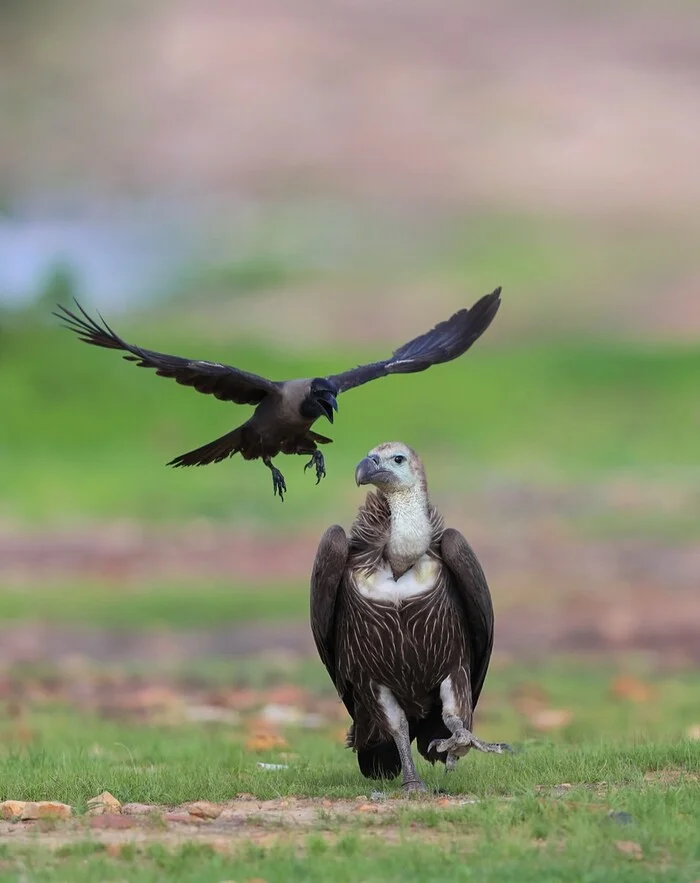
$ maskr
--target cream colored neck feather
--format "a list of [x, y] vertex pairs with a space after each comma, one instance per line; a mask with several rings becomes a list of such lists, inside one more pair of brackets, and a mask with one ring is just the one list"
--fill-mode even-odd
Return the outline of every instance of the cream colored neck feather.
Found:
[[428, 499], [424, 488], [416, 487], [409, 489], [392, 492], [387, 498], [391, 514], [391, 523], [389, 539], [385, 551], [386, 557], [396, 578], [413, 566], [429, 548], [432, 536], [432, 527], [428, 512]]

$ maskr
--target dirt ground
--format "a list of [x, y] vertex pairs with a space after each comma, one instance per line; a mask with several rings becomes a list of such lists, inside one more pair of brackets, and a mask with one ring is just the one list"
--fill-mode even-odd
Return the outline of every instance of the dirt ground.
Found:
[[[467, 522], [463, 529], [477, 552], [488, 577], [496, 610], [496, 654], [524, 657], [560, 652], [655, 651], [677, 659], [700, 660], [700, 596], [696, 588], [700, 565], [700, 547], [697, 543], [639, 539], [585, 537], [567, 528], [566, 522], [527, 505], [525, 518], [518, 515], [511, 499], [499, 507], [493, 504], [485, 520]], [[25, 532], [9, 529], [0, 532], [0, 582], [31, 590], [31, 585], [60, 585], [75, 580], [92, 580], [118, 588], [153, 581], [175, 581], [194, 590], [198, 582], [216, 580], [241, 585], [307, 584], [318, 540], [318, 534], [259, 534], [224, 526], [199, 524], [165, 528], [121, 523], [68, 531]], [[174, 662], [217, 656], [245, 656], [268, 649], [305, 655], [315, 653], [307, 622], [275, 624], [273, 615], [270, 623], [173, 632], [149, 629], [134, 632], [40, 623], [7, 624], [0, 628], [0, 663], [22, 660], [55, 660], [76, 654], [104, 662], [166, 660]]]

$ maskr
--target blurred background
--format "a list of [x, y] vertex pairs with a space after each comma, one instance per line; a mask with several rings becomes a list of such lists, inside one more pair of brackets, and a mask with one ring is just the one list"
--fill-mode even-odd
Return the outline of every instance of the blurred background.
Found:
[[[473, 544], [490, 582], [498, 620], [493, 666], [482, 703], [482, 737], [543, 733], [574, 739], [609, 731], [699, 733], [696, 672], [700, 659], [699, 235], [700, 231], [700, 9], [682, 0], [607, 3], [308, 0], [90, 0], [24, 3], [2, 0], [0, 11], [0, 693], [7, 700], [6, 722], [55, 701], [94, 713], [146, 716], [166, 711], [198, 725], [253, 711], [258, 726], [342, 726], [344, 719], [312, 644], [307, 622], [308, 579], [319, 536], [332, 521], [349, 526], [363, 494], [353, 483], [354, 466], [376, 443], [398, 437], [424, 457], [433, 500]], [[285, 503], [273, 498], [267, 469], [238, 459], [202, 469], [173, 471], [165, 461], [231, 429], [249, 415], [123, 363], [116, 354], [83, 346], [50, 315], [75, 294], [133, 343], [167, 352], [227, 362], [279, 379], [328, 373], [380, 356], [499, 285], [503, 285], [503, 306], [493, 325], [466, 358], [413, 377], [388, 378], [343, 396], [327, 455], [328, 477], [318, 486], [295, 458], [281, 460], [289, 491]]]

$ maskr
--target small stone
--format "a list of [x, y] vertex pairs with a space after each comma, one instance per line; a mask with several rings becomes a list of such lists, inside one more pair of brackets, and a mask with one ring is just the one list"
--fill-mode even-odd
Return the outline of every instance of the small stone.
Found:
[[163, 815], [164, 820], [167, 822], [194, 825], [200, 825], [204, 824], [204, 820], [196, 817], [185, 812], [168, 812]]
[[6, 800], [0, 804], [0, 817], [4, 820], [9, 820], [17, 818], [21, 818], [26, 806], [26, 802], [24, 801]]
[[91, 829], [110, 829], [114, 830], [121, 829], [127, 829], [132, 827], [136, 824], [133, 818], [127, 817], [120, 814], [112, 813], [106, 813], [101, 815], [97, 815], [90, 818], [89, 823]]
[[88, 815], [93, 816], [121, 813], [121, 804], [109, 791], [104, 791], [99, 795], [87, 801]]
[[219, 817], [222, 811], [223, 807], [206, 801], [198, 801], [188, 806], [187, 811], [190, 815], [200, 818], [207, 819], [215, 819]]
[[72, 813], [72, 807], [68, 805], [58, 802], [44, 801], [32, 802], [26, 804], [21, 816], [22, 820], [53, 819], [67, 819], [71, 817]]
[[372, 791], [370, 795], [370, 800], [374, 802], [379, 802], [385, 800], [387, 796], [385, 792], [379, 791]]
[[121, 808], [121, 812], [126, 815], [141, 816], [150, 814], [159, 810], [158, 806], [139, 803], [126, 803]]

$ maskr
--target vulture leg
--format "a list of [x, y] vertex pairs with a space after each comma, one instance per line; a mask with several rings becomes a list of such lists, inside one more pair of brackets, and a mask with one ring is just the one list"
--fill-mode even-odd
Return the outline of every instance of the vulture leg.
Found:
[[326, 476], [324, 455], [318, 450], [315, 449], [309, 462], [304, 465], [304, 472], [311, 467], [315, 465], [316, 479], [316, 484], [318, 484], [322, 478]]
[[273, 488], [273, 496], [279, 494], [280, 500], [285, 500], [283, 495], [287, 490], [285, 480], [283, 475], [273, 464], [269, 457], [264, 457], [263, 460], [264, 464], [269, 468], [272, 474]]
[[427, 790], [416, 770], [412, 754], [408, 720], [404, 712], [389, 689], [382, 685], [379, 689], [379, 703], [384, 713], [388, 727], [398, 750], [401, 763], [402, 779], [402, 786], [408, 792], [422, 792]]
[[[445, 726], [453, 734], [447, 739], [434, 739], [427, 748], [429, 753], [433, 748], [440, 753], [448, 753], [445, 761], [446, 771], [452, 771], [456, 768], [457, 760], [467, 754], [471, 748], [488, 753], [502, 753], [513, 750], [505, 743], [491, 743], [478, 739], [470, 730], [472, 713], [470, 700], [464, 709], [460, 709], [457, 697], [458, 691], [453, 687], [452, 677], [447, 677], [440, 686], [440, 696], [442, 703], [442, 715]], [[467, 680], [465, 695], [470, 697], [471, 693], [470, 687]]]

